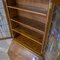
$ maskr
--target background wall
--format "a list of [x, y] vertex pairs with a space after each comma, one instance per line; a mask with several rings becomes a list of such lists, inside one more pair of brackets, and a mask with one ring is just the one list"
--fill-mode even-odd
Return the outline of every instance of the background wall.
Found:
[[8, 55], [8, 51], [11, 43], [12, 41], [12, 39], [7, 39], [1, 40], [1, 38], [11, 37], [9, 27], [7, 21], [5, 12], [2, 0], [0, 0], [0, 60], [10, 60]]
[[3, 4], [2, 0], [0, 0], [0, 38], [2, 38], [11, 37], [9, 27], [8, 25], [6, 16]]

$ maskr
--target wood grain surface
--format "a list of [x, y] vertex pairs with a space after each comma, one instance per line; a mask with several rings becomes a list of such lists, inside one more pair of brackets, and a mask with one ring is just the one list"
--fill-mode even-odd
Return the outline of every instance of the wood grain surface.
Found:
[[26, 48], [15, 41], [13, 41], [13, 43], [11, 45], [8, 53], [11, 60], [42, 60], [42, 58], [37, 56], [37, 55], [27, 49]]

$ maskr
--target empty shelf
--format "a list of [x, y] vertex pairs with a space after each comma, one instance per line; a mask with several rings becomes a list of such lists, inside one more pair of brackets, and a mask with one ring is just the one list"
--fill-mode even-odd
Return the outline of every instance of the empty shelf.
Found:
[[43, 31], [45, 30], [45, 24], [37, 21], [36, 19], [36, 21], [32, 19], [29, 19], [25, 17], [19, 16], [14, 16], [16, 17], [12, 17], [11, 19], [17, 21], [17, 22], [21, 22], [22, 23], [33, 27]]
[[29, 4], [23, 3], [19, 3], [21, 4], [17, 4], [19, 8], [20, 8], [33, 11], [41, 13], [47, 14], [48, 9], [48, 5], [43, 4], [39, 3]]
[[30, 13], [36, 14], [44, 16], [48, 17], [47, 16], [47, 14], [40, 12], [42, 13], [34, 11], [25, 9], [20, 8], [17, 6], [18, 7], [14, 6], [6, 6], [9, 8], [15, 9], [23, 11]]
[[[9, 11], [10, 17], [11, 18], [18, 21], [24, 20], [24, 21], [26, 20], [26, 21], [30, 21], [31, 20], [31, 21], [35, 21], [36, 23], [39, 23], [39, 24], [42, 23], [43, 25], [46, 24], [48, 20], [46, 19], [46, 17], [40, 15], [32, 14], [32, 13], [27, 13], [27, 12], [19, 11], [15, 9], [12, 9], [12, 8], [8, 8]], [[11, 11], [13, 11], [11, 12]], [[12, 12], [14, 12], [12, 13]]]
[[24, 37], [20, 35], [21, 36], [19, 36], [13, 39], [24, 46], [37, 54], [40, 55], [41, 49], [42, 46], [38, 44], [35, 42], [31, 41], [31, 40]]
[[10, 20], [19, 24], [24, 27], [34, 31], [41, 34], [44, 34], [44, 31], [42, 31], [36, 28], [30, 26], [22, 23], [14, 20], [12, 19]]
[[28, 38], [36, 42], [41, 45], [42, 45], [43, 37], [43, 35], [37, 33], [25, 28], [21, 26], [20, 27], [14, 28], [12, 30]]

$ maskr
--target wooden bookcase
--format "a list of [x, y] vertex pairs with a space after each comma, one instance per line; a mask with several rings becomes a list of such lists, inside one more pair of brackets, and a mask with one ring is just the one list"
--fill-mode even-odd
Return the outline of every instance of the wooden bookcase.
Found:
[[6, 4], [7, 2], [6, 6], [9, 19], [10, 26], [14, 40], [15, 40], [30, 50], [40, 56], [41, 55], [43, 55], [45, 50], [46, 44], [47, 46], [47, 41], [48, 37], [51, 24], [53, 11], [54, 5], [53, 1], [49, 0], [6, 0]]

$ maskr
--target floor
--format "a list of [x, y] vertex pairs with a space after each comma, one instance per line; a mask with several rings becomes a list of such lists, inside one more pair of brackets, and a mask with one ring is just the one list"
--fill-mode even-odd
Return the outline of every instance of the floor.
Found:
[[[8, 40], [0, 40], [0, 58], [1, 60], [42, 60], [42, 57], [39, 57], [35, 54], [17, 42], [15, 41], [12, 41], [12, 39], [8, 39]], [[52, 56], [50, 56], [50, 53], [48, 53], [48, 56], [47, 59], [44, 60], [55, 60], [55, 57], [52, 59]], [[60, 60], [60, 55], [58, 60]], [[47, 56], [47, 55], [46, 56]], [[54, 55], [55, 56], [55, 55]]]
[[[39, 57], [35, 54], [20, 44], [18, 42], [14, 41], [12, 43], [9, 50], [9, 55], [11, 60], [42, 60], [42, 58], [39, 56]], [[40, 57], [40, 58], [39, 57]]]
[[10, 45], [12, 41], [12, 39], [7, 39], [5, 40], [0, 40], [0, 59], [3, 60], [10, 60], [9, 56], [8, 55], [8, 50]]
[[32, 52], [27, 49], [26, 48], [15, 41], [12, 41], [12, 39], [7, 39], [9, 40], [0, 40], [0, 59], [3, 60], [42, 60], [41, 56], [40, 58]]
[[0, 59], [3, 60], [10, 60], [10, 59], [7, 53], [6, 53], [2, 51], [0, 51]]

